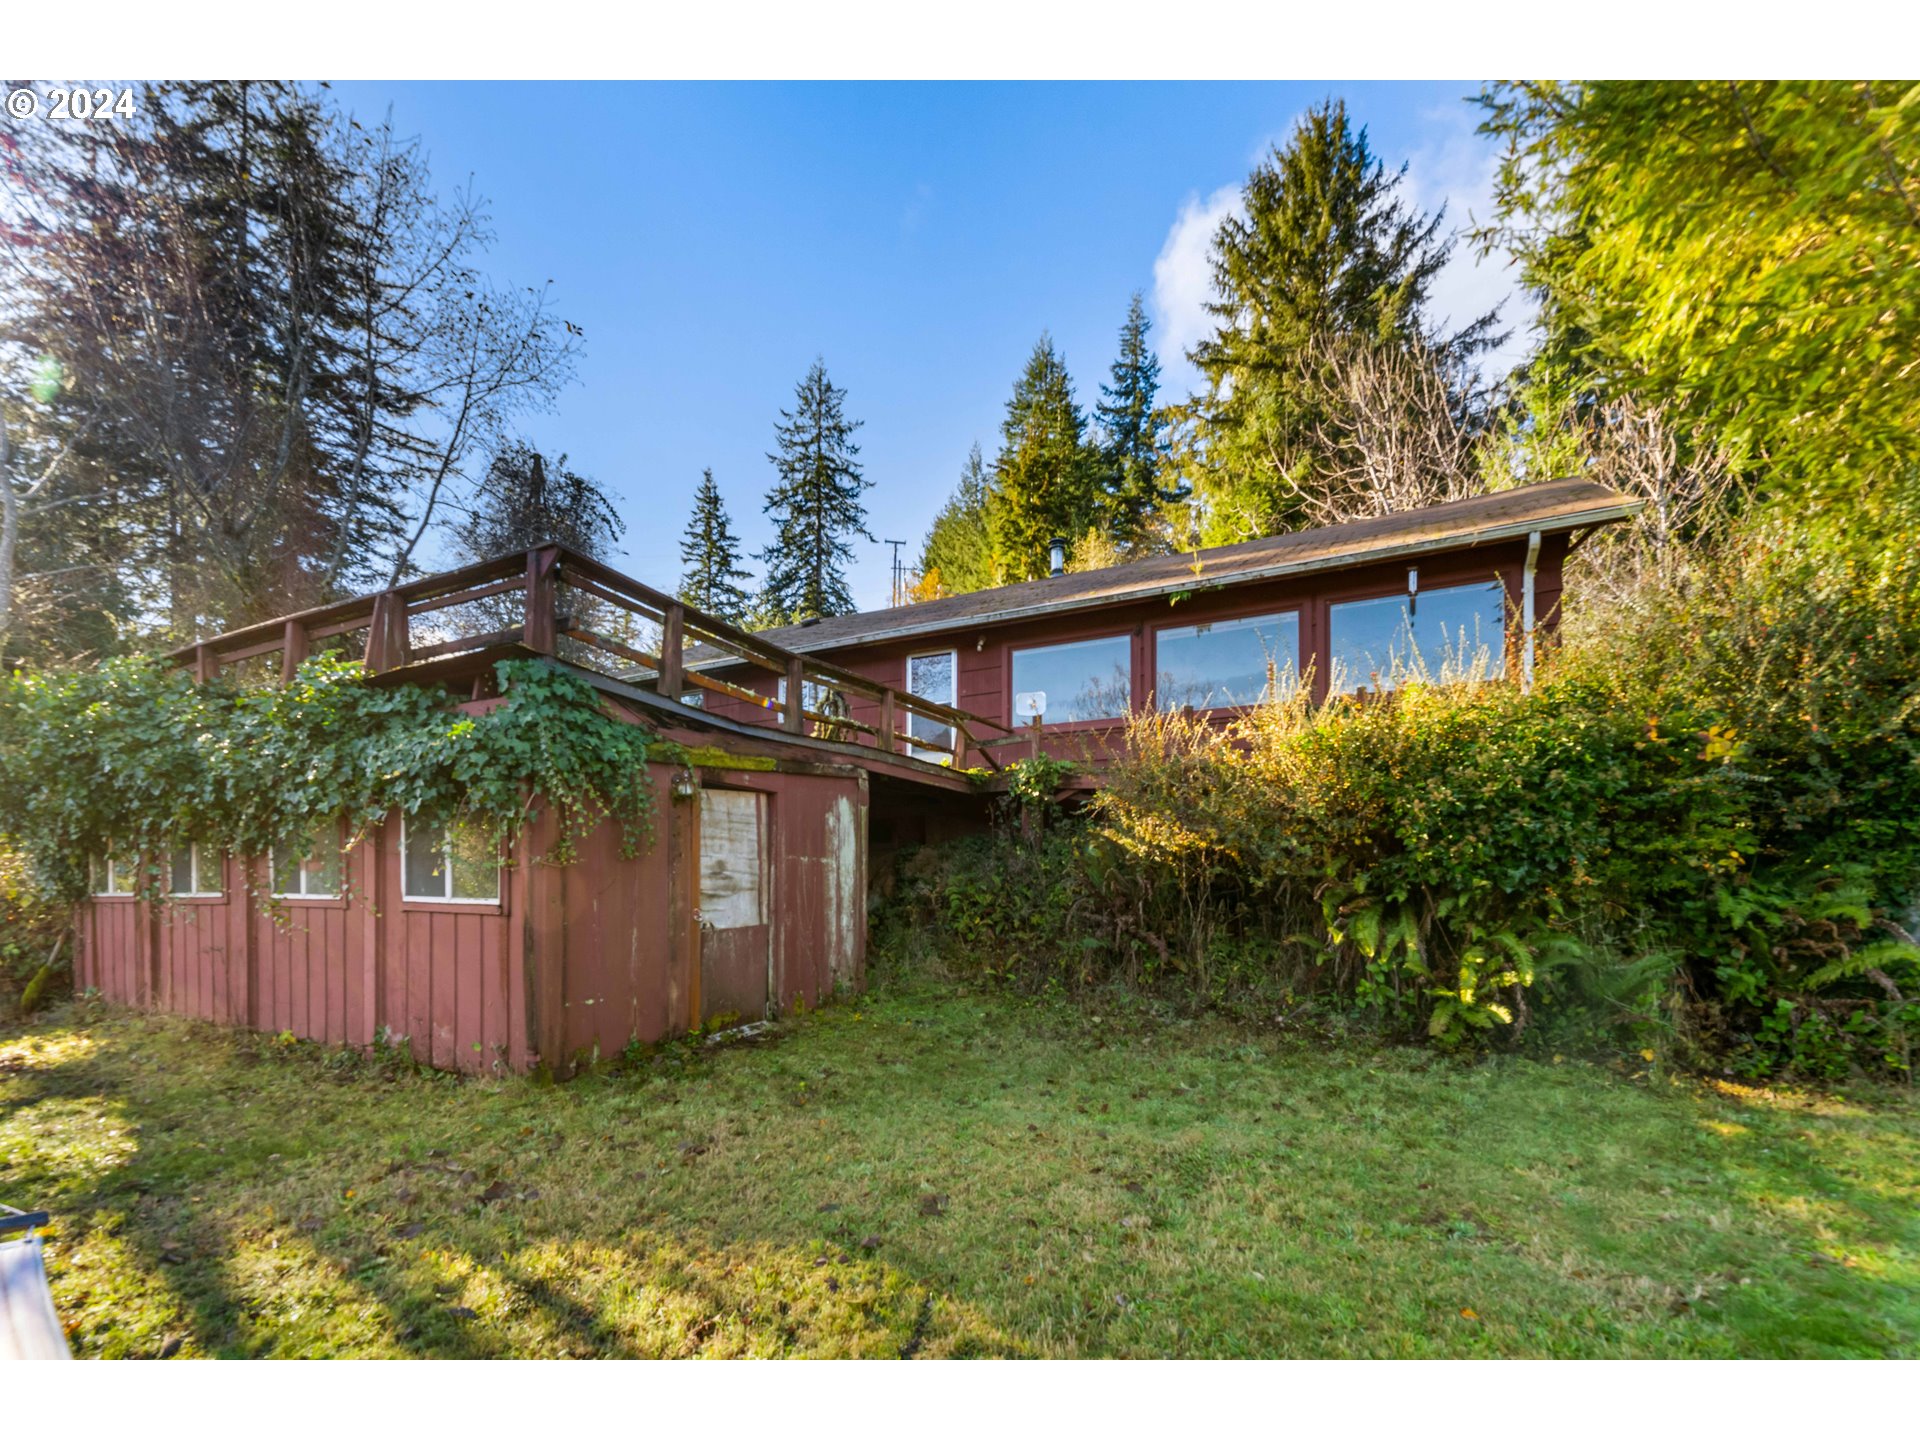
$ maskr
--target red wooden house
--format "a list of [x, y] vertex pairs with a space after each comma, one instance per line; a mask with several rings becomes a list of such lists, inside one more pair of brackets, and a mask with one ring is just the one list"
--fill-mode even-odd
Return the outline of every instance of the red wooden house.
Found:
[[[1117, 744], [1129, 713], [1154, 707], [1226, 712], [1256, 701], [1274, 684], [1304, 677], [1317, 697], [1385, 686], [1408, 664], [1434, 674], [1475, 665], [1518, 681], [1529, 680], [1539, 637], [1556, 622], [1565, 557], [1583, 533], [1633, 514], [1639, 503], [1592, 482], [1565, 480], [1508, 490], [1410, 512], [1136, 562], [762, 632], [763, 638], [1018, 733], [1011, 740], [990, 738], [987, 723], [960, 737], [931, 715], [904, 722], [912, 752], [939, 761], [958, 742], [963, 766], [1040, 750], [1085, 763], [1081, 783], [1098, 784], [1099, 763]], [[976, 809], [886, 789], [876, 792], [874, 843], [917, 843], [976, 822]], [[735, 718], [783, 698], [783, 684], [715, 656], [703, 658], [712, 673], [758, 693], [758, 700], [708, 695], [708, 709]], [[877, 701], [849, 696], [851, 719], [873, 725], [881, 719]]]
[[1583, 532], [1630, 514], [1634, 503], [1591, 483], [1566, 480], [1398, 515], [750, 635], [559, 546], [545, 546], [213, 638], [176, 655], [204, 678], [232, 664], [288, 675], [314, 646], [337, 645], [363, 657], [376, 682], [440, 686], [458, 706], [489, 706], [496, 660], [533, 655], [586, 675], [615, 714], [651, 727], [676, 748], [648, 766], [658, 804], [654, 847], [624, 861], [611, 825], [582, 841], [574, 866], [537, 864], [549, 837], [530, 833], [514, 857], [468, 855], [446, 831], [393, 819], [344, 854], [339, 833], [299, 837], [270, 856], [159, 856], [172, 882], [164, 904], [134, 896], [128, 865], [103, 856], [81, 917], [77, 980], [113, 999], [336, 1044], [406, 1043], [423, 1062], [458, 1070], [555, 1069], [712, 1023], [813, 1004], [863, 979], [869, 843], [886, 848], [981, 825], [996, 768], [1036, 747], [1098, 760], [1133, 711], [1153, 704], [1225, 711], [1253, 702], [1287, 675], [1309, 675], [1317, 691], [1386, 683], [1415, 652], [1431, 666], [1473, 651], [1496, 671], [1526, 678], [1539, 631], [1553, 622], [1564, 556]]

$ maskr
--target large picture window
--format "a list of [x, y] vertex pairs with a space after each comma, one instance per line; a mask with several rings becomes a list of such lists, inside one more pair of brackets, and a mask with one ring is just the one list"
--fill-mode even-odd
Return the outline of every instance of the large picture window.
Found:
[[1342, 694], [1361, 689], [1391, 689], [1405, 677], [1418, 676], [1436, 680], [1500, 675], [1504, 665], [1505, 589], [1499, 581], [1426, 590], [1415, 597], [1396, 595], [1334, 604], [1330, 608], [1329, 674], [1333, 693]]
[[403, 897], [408, 900], [480, 903], [499, 901], [499, 854], [491, 838], [481, 827], [445, 822], [431, 816], [406, 817], [402, 824]]
[[1129, 636], [1120, 635], [1014, 651], [1012, 658], [1012, 688], [1016, 701], [1023, 695], [1044, 695], [1043, 722], [1053, 724], [1120, 718], [1131, 709], [1131, 642]]
[[338, 823], [329, 821], [317, 825], [308, 835], [288, 838], [273, 848], [270, 858], [271, 894], [281, 898], [338, 898], [342, 889], [343, 867]]
[[1155, 635], [1155, 702], [1162, 711], [1190, 707], [1197, 710], [1254, 705], [1292, 688], [1298, 682], [1299, 626], [1297, 613], [1252, 616], [1159, 629]]
[[222, 892], [222, 869], [219, 856], [206, 853], [197, 843], [174, 848], [171, 855], [169, 894], [178, 897], [218, 897]]
[[[949, 650], [927, 654], [909, 656], [906, 662], [906, 689], [912, 696], [950, 707], [957, 704], [957, 652]], [[952, 728], [920, 715], [909, 715], [906, 732], [919, 744], [908, 747], [912, 756], [937, 762], [952, 762], [955, 733]], [[885, 743], [891, 745], [891, 737], [885, 737]]]

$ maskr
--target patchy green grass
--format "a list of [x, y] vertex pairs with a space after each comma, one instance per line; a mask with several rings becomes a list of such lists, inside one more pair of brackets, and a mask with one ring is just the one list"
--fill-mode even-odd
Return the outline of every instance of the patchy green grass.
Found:
[[1908, 1096], [1751, 1090], [1504, 1058], [1468, 1064], [1413, 1050], [1352, 1048], [1221, 1026], [1126, 1020], [954, 990], [905, 987], [825, 1010], [750, 1044], [678, 1047], [564, 1087], [419, 1075], [184, 1021], [78, 1006], [0, 1037], [0, 1197], [56, 1213], [48, 1251], [56, 1300], [78, 1352], [96, 1355], [634, 1355], [1801, 1356], [1920, 1355], [1920, 1110]]

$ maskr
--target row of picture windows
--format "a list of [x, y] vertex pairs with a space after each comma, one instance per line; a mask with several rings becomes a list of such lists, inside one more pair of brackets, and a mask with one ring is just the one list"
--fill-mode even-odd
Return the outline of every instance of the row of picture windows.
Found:
[[[406, 900], [487, 903], [499, 900], [499, 858], [488, 834], [473, 826], [408, 819], [401, 826], [403, 896]], [[275, 845], [270, 854], [270, 893], [277, 898], [335, 899], [343, 892], [344, 867], [338, 826], [323, 823], [307, 836]], [[168, 870], [169, 894], [178, 897], [216, 897], [222, 894], [222, 859], [192, 845], [173, 850]], [[139, 862], [129, 856], [110, 854], [90, 858], [91, 893], [102, 896], [135, 894]]]
[[[1497, 581], [1332, 604], [1327, 673], [1333, 694], [1390, 689], [1407, 678], [1472, 679], [1501, 674], [1504, 665], [1505, 590]], [[1292, 690], [1302, 673], [1297, 611], [1162, 628], [1155, 632], [1153, 701], [1161, 710], [1225, 708], [1252, 705]], [[1117, 719], [1131, 711], [1132, 691], [1131, 637], [1123, 634], [1015, 650], [1012, 656], [1011, 688], [1051, 724]], [[952, 651], [908, 658], [907, 688], [916, 695], [945, 704], [956, 704]]]

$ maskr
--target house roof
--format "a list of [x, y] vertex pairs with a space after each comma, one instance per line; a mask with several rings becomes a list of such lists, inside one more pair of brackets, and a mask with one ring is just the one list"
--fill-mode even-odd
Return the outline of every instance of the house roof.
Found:
[[1172, 555], [1151, 557], [1104, 569], [997, 587], [905, 606], [837, 616], [761, 632], [762, 637], [794, 652], [814, 652], [935, 634], [1187, 591], [1207, 590], [1506, 540], [1535, 532], [1554, 533], [1627, 518], [1644, 503], [1591, 481], [1567, 479], [1514, 488], [1415, 510]]

